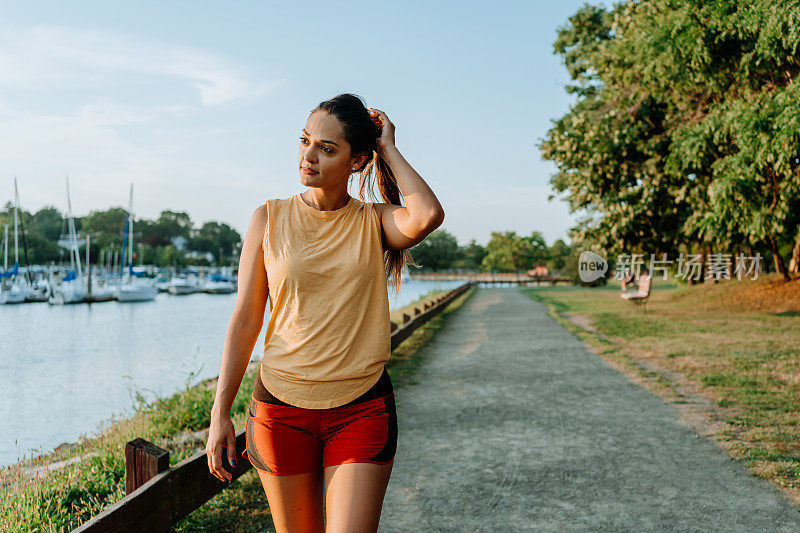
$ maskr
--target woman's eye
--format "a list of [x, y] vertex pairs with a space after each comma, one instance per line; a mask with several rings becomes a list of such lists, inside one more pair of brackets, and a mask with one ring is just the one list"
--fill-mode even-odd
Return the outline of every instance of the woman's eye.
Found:
[[[322, 146], [322, 150], [327, 153], [332, 153], [333, 151], [334, 150], [326, 146]], [[300, 137], [300, 141], [304, 144], [308, 142], [306, 138], [304, 137]]]

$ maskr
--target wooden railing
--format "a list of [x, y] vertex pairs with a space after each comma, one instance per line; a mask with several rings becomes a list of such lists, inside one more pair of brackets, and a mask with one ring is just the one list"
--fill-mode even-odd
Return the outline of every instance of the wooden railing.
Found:
[[[93, 532], [168, 531], [171, 526], [230, 485], [209, 474], [206, 451], [201, 451], [169, 468], [169, 452], [143, 439], [136, 439], [127, 443], [125, 450], [126, 472], [126, 497], [112, 505], [72, 532]], [[468, 282], [437, 298], [414, 308], [413, 315], [403, 314], [403, 323], [400, 327], [392, 323], [391, 346], [392, 351], [423, 324], [447, 307], [452, 301], [472, 287], [473, 283]], [[253, 467], [249, 461], [239, 459], [235, 467], [225, 466], [231, 474], [231, 483]], [[245, 429], [236, 434], [236, 450], [245, 450]]]
[[463, 272], [448, 271], [444, 272], [436, 272], [414, 273], [410, 274], [410, 279], [414, 280], [433, 281], [454, 281], [459, 280], [470, 281], [476, 283], [516, 283], [520, 284], [543, 283], [555, 284], [562, 283], [572, 283], [571, 279], [557, 275], [531, 275], [527, 273], [502, 273], [480, 272]]

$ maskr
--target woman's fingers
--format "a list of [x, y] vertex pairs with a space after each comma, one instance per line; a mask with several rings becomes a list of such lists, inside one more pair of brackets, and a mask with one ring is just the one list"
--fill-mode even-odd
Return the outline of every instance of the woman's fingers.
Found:
[[212, 466], [213, 466], [215, 475], [223, 481], [228, 482], [231, 474], [222, 467], [222, 456], [221, 449], [218, 448], [215, 452], [212, 457]]
[[237, 460], [236, 446], [235, 435], [231, 430], [227, 434], [227, 439], [228, 461], [231, 467], [235, 467]]
[[372, 116], [371, 118], [375, 121], [381, 123], [385, 122], [384, 121], [384, 120], [388, 121], [388, 118], [385, 113], [379, 110], [372, 108], [370, 112]]
[[227, 482], [230, 480], [231, 474], [222, 467], [222, 451], [220, 446], [212, 445], [211, 450], [207, 450], [207, 456], [210, 473], [222, 481]]

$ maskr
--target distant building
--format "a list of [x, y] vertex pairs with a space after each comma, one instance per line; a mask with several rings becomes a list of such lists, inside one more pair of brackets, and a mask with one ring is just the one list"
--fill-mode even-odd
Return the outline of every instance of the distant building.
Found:
[[171, 242], [177, 249], [182, 251], [185, 250], [187, 239], [181, 236], [171, 238]]
[[548, 276], [550, 273], [549, 269], [543, 265], [534, 265], [532, 269], [528, 270], [528, 275], [532, 277], [541, 277]]
[[196, 251], [187, 251], [185, 255], [190, 258], [195, 259], [202, 258], [206, 258], [209, 262], [213, 262], [215, 258], [214, 255], [209, 252], [204, 253]]

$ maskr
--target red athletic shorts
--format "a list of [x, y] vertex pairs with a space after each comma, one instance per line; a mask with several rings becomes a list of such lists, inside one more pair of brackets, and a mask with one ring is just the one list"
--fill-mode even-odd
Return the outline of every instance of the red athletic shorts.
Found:
[[246, 423], [246, 448], [242, 454], [257, 469], [276, 475], [288, 475], [312, 472], [333, 465], [356, 462], [388, 464], [395, 456], [398, 430], [394, 394], [391, 394], [350, 405], [326, 409], [309, 409], [286, 405], [278, 405], [257, 400], [252, 397]]

